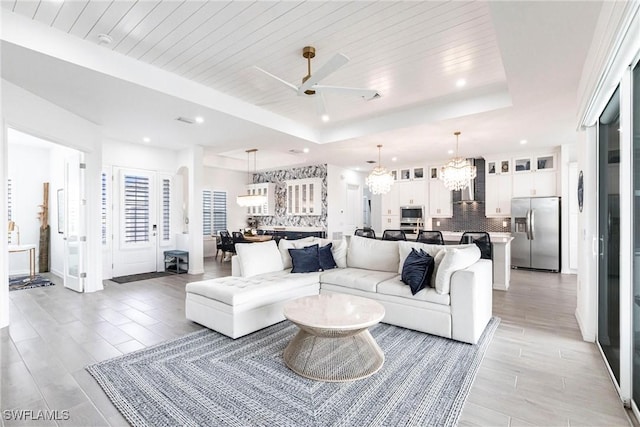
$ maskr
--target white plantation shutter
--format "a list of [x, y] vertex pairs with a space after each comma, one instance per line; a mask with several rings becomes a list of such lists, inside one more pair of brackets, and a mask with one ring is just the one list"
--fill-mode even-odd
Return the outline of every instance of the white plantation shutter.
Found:
[[106, 173], [102, 172], [101, 175], [101, 228], [102, 244], [107, 246], [107, 178]]
[[170, 213], [171, 205], [170, 207], [171, 195], [171, 184], [170, 179], [166, 178], [162, 180], [162, 233], [161, 237], [163, 241], [170, 241], [171, 229], [170, 225], [171, 223]]
[[145, 176], [124, 175], [124, 214], [125, 222], [124, 239], [125, 243], [134, 243], [149, 242], [149, 231], [150, 209], [149, 203], [150, 195], [150, 185], [149, 178]]
[[218, 191], [213, 191], [213, 234], [218, 234], [219, 231], [223, 231], [227, 229], [227, 196], [226, 192]]
[[7, 213], [8, 217], [8, 221], [12, 221], [12, 180], [9, 178], [7, 182], [7, 205], [8, 211]]
[[213, 207], [213, 192], [209, 190], [203, 190], [203, 236], [212, 236], [212, 229]]

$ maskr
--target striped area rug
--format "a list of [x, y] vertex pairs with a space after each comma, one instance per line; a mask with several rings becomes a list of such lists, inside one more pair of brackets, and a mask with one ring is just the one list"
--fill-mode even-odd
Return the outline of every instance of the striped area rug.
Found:
[[385, 353], [385, 363], [379, 372], [365, 379], [346, 383], [327, 383], [305, 379], [290, 371], [283, 363], [282, 352], [297, 330], [296, 326], [286, 321], [236, 340], [206, 329], [145, 349], [86, 367], [132, 426], [452, 426], [456, 424], [478, 368], [500, 320], [493, 317], [476, 346], [384, 324], [377, 325], [369, 330]]

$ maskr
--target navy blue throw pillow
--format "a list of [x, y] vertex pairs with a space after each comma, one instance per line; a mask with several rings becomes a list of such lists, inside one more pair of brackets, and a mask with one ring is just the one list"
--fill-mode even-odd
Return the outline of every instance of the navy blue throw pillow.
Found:
[[289, 252], [292, 259], [293, 268], [291, 273], [299, 273], [316, 272], [320, 270], [319, 255], [319, 245], [317, 244], [300, 249], [288, 249]]
[[319, 262], [321, 270], [327, 270], [337, 268], [337, 265], [332, 254], [332, 243], [328, 243], [327, 245], [319, 248]]
[[401, 280], [410, 287], [412, 294], [414, 295], [429, 285], [431, 276], [433, 274], [434, 266], [434, 259], [421, 249], [419, 252], [412, 248], [411, 252], [407, 257], [403, 265]]

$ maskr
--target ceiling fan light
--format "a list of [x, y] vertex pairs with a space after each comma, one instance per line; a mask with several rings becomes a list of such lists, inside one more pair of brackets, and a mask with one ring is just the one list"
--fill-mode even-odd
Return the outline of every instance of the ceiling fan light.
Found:
[[322, 121], [326, 123], [326, 121], [327, 123], [330, 119], [329, 115], [325, 113], [321, 117]]

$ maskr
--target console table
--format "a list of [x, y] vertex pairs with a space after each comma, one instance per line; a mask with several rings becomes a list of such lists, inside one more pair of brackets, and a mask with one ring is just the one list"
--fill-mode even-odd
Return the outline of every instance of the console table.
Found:
[[36, 248], [36, 244], [24, 244], [20, 245], [8, 245], [8, 252], [11, 253], [24, 252], [28, 252], [29, 260], [29, 269], [31, 279], [35, 276], [35, 266]]

